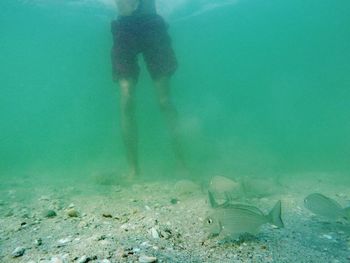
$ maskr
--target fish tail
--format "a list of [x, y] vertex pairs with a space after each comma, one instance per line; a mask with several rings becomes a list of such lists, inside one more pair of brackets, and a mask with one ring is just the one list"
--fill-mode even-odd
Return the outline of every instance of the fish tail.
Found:
[[208, 193], [209, 203], [212, 208], [215, 208], [219, 206], [214, 197], [212, 192], [210, 191], [208, 191]]
[[269, 222], [277, 227], [281, 228], [285, 227], [284, 226], [281, 216], [281, 201], [279, 200], [275, 205], [268, 215]]

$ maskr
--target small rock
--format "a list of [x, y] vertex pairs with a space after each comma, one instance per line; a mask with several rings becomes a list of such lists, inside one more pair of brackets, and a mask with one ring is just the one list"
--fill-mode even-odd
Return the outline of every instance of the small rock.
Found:
[[83, 255], [80, 259], [79, 258], [77, 262], [80, 263], [85, 263], [91, 260], [90, 259], [90, 258], [85, 255]]
[[122, 190], [120, 186], [115, 186], [111, 189], [115, 192], [121, 192], [121, 190]]
[[160, 236], [166, 239], [170, 239], [172, 237], [172, 233], [170, 229], [167, 228], [165, 229], [160, 232]]
[[96, 237], [97, 242], [98, 241], [104, 240], [108, 237], [105, 235], [100, 235]]
[[58, 257], [52, 257], [49, 263], [63, 263], [62, 259]]
[[108, 259], [104, 259], [99, 262], [100, 263], [111, 263]]
[[88, 223], [84, 221], [81, 221], [78, 225], [78, 227], [83, 228], [84, 228], [88, 226]]
[[132, 251], [135, 253], [139, 253], [141, 250], [141, 249], [136, 247], [135, 249], [134, 247]]
[[153, 227], [150, 229], [150, 232], [153, 238], [158, 239], [159, 238], [159, 234], [157, 230]]
[[41, 198], [40, 196], [38, 200], [41, 201], [48, 201], [51, 199], [47, 196], [41, 196]]
[[106, 218], [112, 218], [112, 215], [109, 213], [103, 213], [102, 216]]
[[63, 257], [60, 256], [56, 257], [52, 257], [49, 263], [68, 263], [67, 257]]
[[17, 247], [12, 253], [12, 257], [19, 257], [23, 255], [25, 251], [25, 248], [21, 247]]
[[150, 247], [152, 246], [148, 243], [150, 242], [144, 241], [145, 242], [141, 243], [141, 246], [144, 247]]
[[331, 235], [323, 234], [322, 237], [330, 240], [332, 239], [332, 236]]
[[128, 231], [129, 229], [129, 225], [128, 224], [124, 224], [119, 227], [125, 231]]
[[41, 245], [42, 245], [42, 239], [40, 238], [36, 239], [34, 242], [35, 246], [37, 246], [37, 247]]
[[78, 217], [78, 213], [76, 209], [75, 208], [71, 208], [67, 210], [67, 215], [70, 217]]
[[58, 247], [61, 247], [67, 245], [70, 241], [71, 243], [71, 239], [69, 238], [64, 238], [59, 240], [58, 241]]
[[171, 204], [176, 204], [180, 201], [176, 198], [172, 198], [170, 201]]
[[58, 215], [56, 213], [54, 210], [47, 210], [44, 212], [44, 216], [48, 218], [52, 218]]
[[157, 258], [155, 257], [148, 256], [144, 255], [141, 255], [139, 258], [139, 262], [142, 263], [148, 263], [157, 262]]

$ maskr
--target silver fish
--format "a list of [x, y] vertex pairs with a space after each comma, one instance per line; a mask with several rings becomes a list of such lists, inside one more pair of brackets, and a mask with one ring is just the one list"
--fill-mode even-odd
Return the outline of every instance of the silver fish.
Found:
[[244, 194], [242, 190], [241, 184], [234, 180], [223, 176], [216, 176], [211, 179], [211, 180], [209, 184], [209, 190], [213, 195], [218, 202], [222, 203], [226, 200], [237, 200], [241, 199]]
[[350, 221], [350, 207], [346, 208], [343, 208], [339, 203], [334, 200], [319, 193], [314, 193], [309, 195], [304, 199], [304, 203], [305, 207], [315, 214], [319, 215], [332, 220], [337, 220], [342, 218], [348, 220], [346, 221]]
[[264, 224], [269, 223], [277, 227], [281, 228], [284, 226], [283, 222], [281, 218], [281, 201], [278, 201], [270, 212], [270, 213], [266, 215], [259, 209], [253, 206], [246, 205], [240, 204], [234, 204], [226, 203], [222, 205], [212, 204], [214, 208], [212, 213], [205, 220], [205, 229], [212, 235], [221, 235], [225, 236], [238, 237], [242, 234], [247, 233], [254, 235], [258, 233], [260, 226]]

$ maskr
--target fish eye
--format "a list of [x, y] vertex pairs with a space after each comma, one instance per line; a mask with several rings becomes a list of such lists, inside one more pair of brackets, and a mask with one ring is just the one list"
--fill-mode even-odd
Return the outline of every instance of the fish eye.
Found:
[[214, 221], [210, 218], [208, 218], [207, 221], [208, 224], [212, 224], [213, 222]]

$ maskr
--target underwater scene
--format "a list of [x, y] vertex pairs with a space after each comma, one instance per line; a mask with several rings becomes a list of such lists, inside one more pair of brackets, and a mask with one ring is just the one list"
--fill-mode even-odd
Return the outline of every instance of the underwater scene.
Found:
[[51, 263], [181, 262], [256, 263], [265, 262], [350, 263], [350, 2], [345, 0], [285, 0], [17, 0], [0, 0], [0, 262]]

